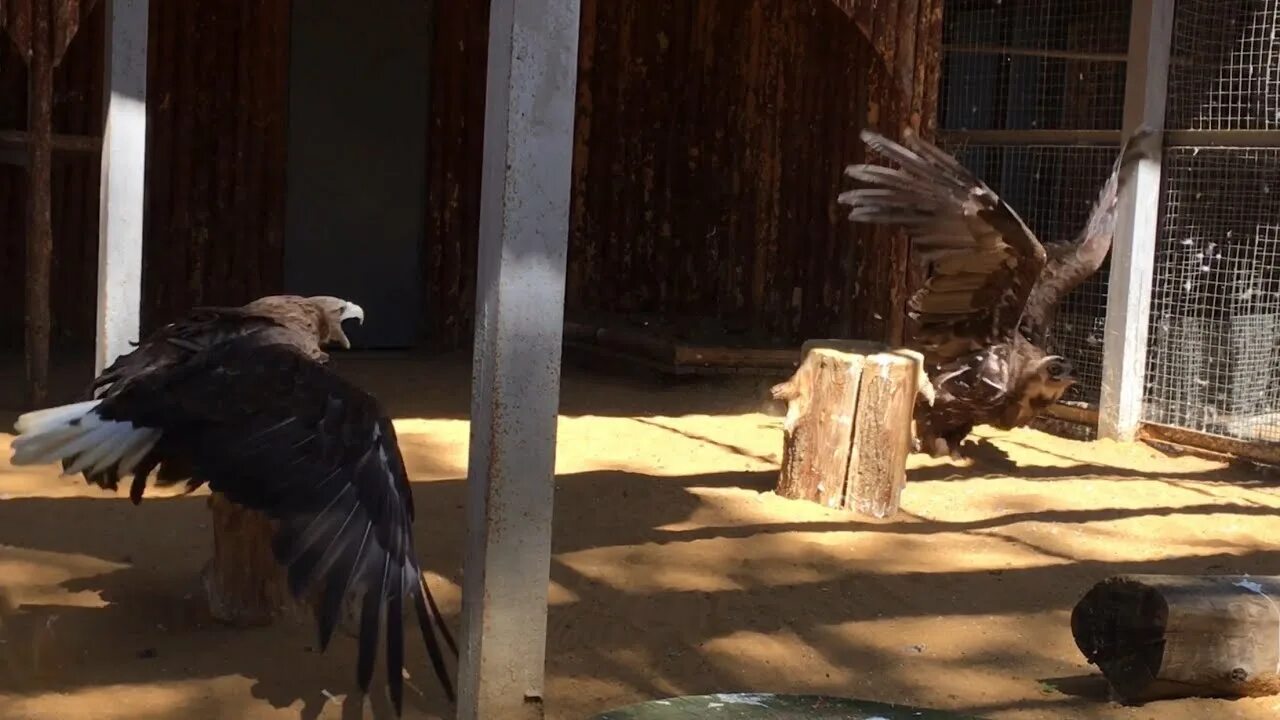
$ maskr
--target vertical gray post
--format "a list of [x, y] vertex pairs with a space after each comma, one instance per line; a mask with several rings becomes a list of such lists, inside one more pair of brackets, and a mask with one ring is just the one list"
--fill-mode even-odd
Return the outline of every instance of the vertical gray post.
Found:
[[463, 643], [459, 673], [459, 718], [467, 720], [533, 720], [543, 717], [542, 703], [556, 439], [576, 91], [580, 0], [492, 0], [490, 26], [468, 484], [468, 523], [463, 605]]
[[[1158, 151], [1151, 160], [1141, 160], [1117, 201], [1117, 223], [1111, 258], [1098, 431], [1100, 437], [1129, 441], [1136, 436], [1142, 417], [1153, 270], [1161, 195], [1161, 157]], [[1159, 129], [1164, 128], [1169, 64], [1173, 25], [1174, 3], [1167, 0], [1133, 0], [1123, 128], [1127, 135], [1143, 124]]]
[[137, 340], [140, 328], [146, 141], [146, 94], [149, 0], [104, 0], [107, 20], [105, 47], [105, 121], [101, 158], [97, 328], [95, 374], [130, 349], [128, 343]]

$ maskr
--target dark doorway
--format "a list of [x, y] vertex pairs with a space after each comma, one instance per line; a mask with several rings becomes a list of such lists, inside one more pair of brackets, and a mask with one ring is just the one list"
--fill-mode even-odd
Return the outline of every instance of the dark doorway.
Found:
[[309, 0], [292, 4], [286, 223], [284, 262], [286, 290], [293, 293], [334, 295], [357, 302], [367, 311], [364, 327], [351, 329], [352, 344], [366, 348], [401, 348], [416, 345], [420, 339], [423, 301], [420, 255], [425, 229], [428, 70], [432, 3], [428, 0], [380, 0], [375, 4], [338, 0]]

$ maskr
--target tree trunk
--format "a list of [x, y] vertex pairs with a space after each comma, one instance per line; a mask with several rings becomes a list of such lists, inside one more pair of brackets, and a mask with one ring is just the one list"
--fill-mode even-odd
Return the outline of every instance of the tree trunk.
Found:
[[26, 233], [25, 341], [24, 345], [28, 407], [43, 407], [47, 399], [51, 326], [50, 280], [53, 248], [51, 211], [53, 102], [53, 33], [52, 0], [36, 0], [31, 3], [31, 53], [28, 64], [28, 113], [29, 143]]
[[783, 497], [813, 501], [829, 507], [855, 510], [880, 519], [896, 513], [905, 480], [905, 464], [910, 445], [912, 416], [917, 395], [933, 390], [923, 375], [922, 357], [908, 350], [892, 350], [882, 343], [835, 340], [814, 340], [803, 345], [801, 365], [791, 379], [772, 388], [773, 397], [789, 403], [784, 424], [783, 459], [777, 491]]
[[1096, 585], [1079, 601], [1072, 613], [1071, 625], [1076, 644], [1088, 660], [1099, 667], [1118, 699], [1130, 703], [1182, 697], [1234, 697], [1276, 695], [1280, 689], [1280, 577], [1131, 575], [1112, 577]]

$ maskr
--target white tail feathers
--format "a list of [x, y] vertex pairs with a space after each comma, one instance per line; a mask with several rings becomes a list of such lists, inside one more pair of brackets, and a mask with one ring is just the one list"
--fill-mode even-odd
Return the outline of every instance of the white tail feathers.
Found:
[[15, 466], [53, 463], [65, 460], [72, 460], [62, 474], [67, 475], [83, 472], [96, 473], [115, 466], [118, 476], [128, 475], [155, 445], [162, 433], [157, 429], [135, 426], [132, 422], [104, 420], [96, 411], [102, 400], [93, 400], [26, 413], [18, 418], [14, 429], [20, 434], [12, 443], [13, 454], [11, 462]]

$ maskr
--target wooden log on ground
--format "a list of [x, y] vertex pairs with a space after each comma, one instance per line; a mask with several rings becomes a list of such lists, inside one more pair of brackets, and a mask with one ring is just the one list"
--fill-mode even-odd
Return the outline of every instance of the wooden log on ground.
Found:
[[932, 388], [923, 372], [923, 358], [913, 351], [893, 349], [881, 343], [845, 340], [813, 340], [802, 346], [800, 366], [791, 379], [772, 388], [772, 397], [789, 403], [784, 426], [783, 458], [777, 491], [783, 497], [813, 501], [829, 507], [853, 510], [879, 519], [896, 514], [906, 477], [905, 467], [911, 441], [913, 409], [918, 396], [932, 397]]
[[1118, 700], [1135, 704], [1154, 700], [1188, 697], [1232, 697], [1265, 696], [1280, 693], [1280, 577], [1131, 575], [1112, 577], [1093, 587], [1076, 605], [1070, 621], [1075, 642], [1089, 662], [1099, 667]]

